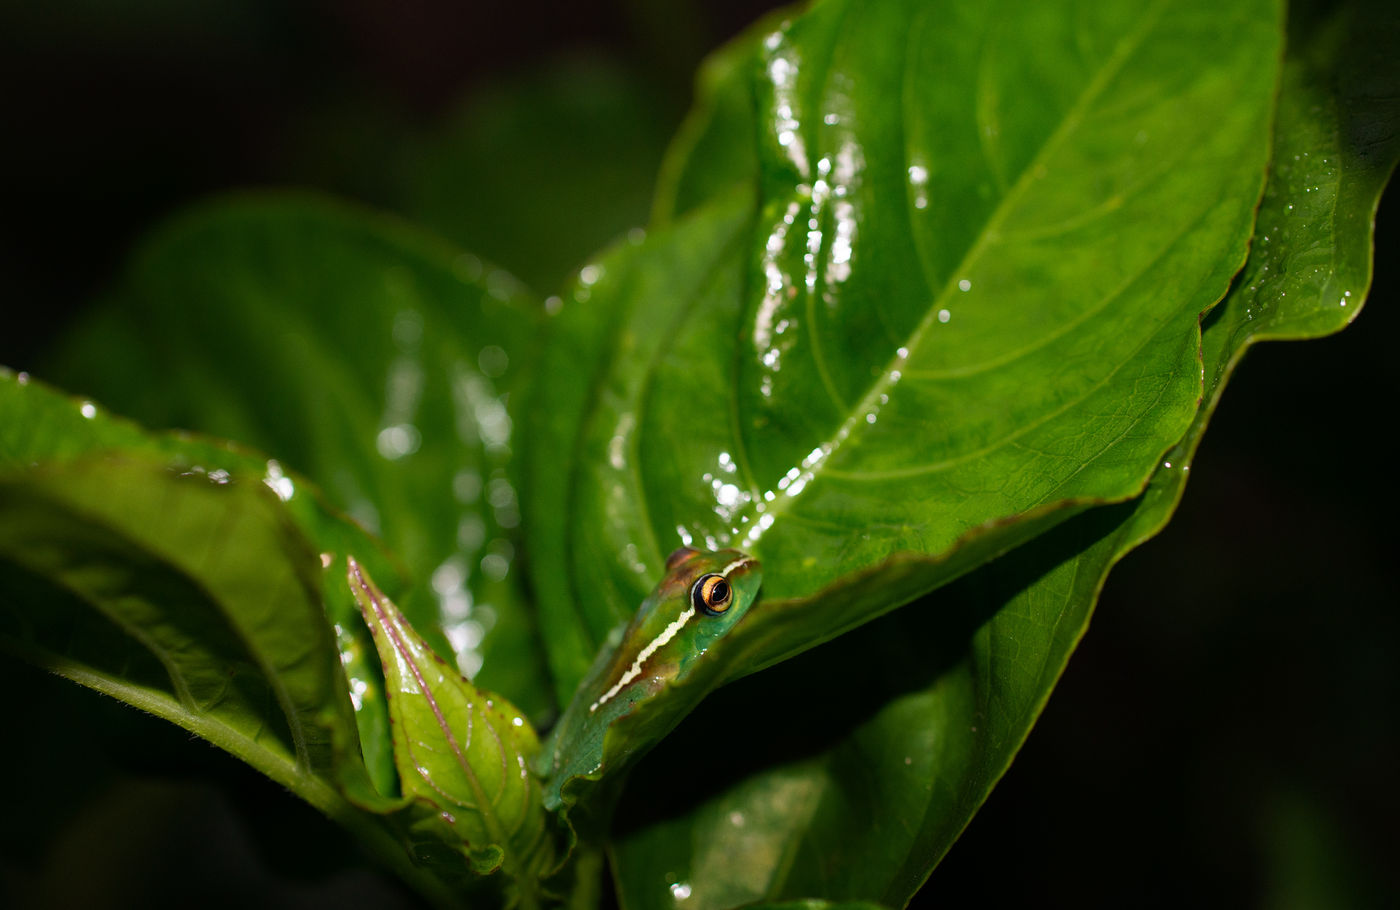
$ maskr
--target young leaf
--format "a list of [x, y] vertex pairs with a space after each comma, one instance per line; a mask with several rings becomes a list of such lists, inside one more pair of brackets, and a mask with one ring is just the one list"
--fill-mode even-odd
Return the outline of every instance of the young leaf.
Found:
[[358, 605], [372, 633], [384, 668], [396, 764], [404, 797], [433, 806], [460, 841], [477, 871], [484, 873], [503, 867], [523, 891], [533, 893], [539, 874], [549, 866], [553, 855], [538, 783], [530, 768], [540, 745], [532, 726], [515, 707], [496, 695], [479, 690], [438, 657], [353, 558], [348, 563], [348, 578]]

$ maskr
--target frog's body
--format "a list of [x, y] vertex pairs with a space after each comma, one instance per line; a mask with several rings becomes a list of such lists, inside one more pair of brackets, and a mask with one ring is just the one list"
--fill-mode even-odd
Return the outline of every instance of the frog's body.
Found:
[[[704, 691], [682, 687], [706, 652], [742, 618], [755, 599], [762, 577], [758, 562], [736, 550], [701, 551], [683, 548], [667, 559], [667, 574], [642, 604], [612, 648], [601, 652], [542, 749], [539, 771], [549, 780], [545, 790], [545, 805], [555, 810], [563, 803], [562, 788], [573, 777], [598, 777], [606, 760], [609, 774], [619, 770], [663, 735], [703, 697]], [[623, 717], [629, 717], [629, 734], [615, 743], [604, 742], [608, 729]], [[614, 747], [605, 754], [605, 744]]]

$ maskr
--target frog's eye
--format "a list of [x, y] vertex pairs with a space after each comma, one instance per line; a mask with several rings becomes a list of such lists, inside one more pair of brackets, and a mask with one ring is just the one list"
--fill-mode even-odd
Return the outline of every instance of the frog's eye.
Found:
[[672, 552], [667, 558], [665, 564], [667, 571], [672, 570], [681, 563], [699, 553], [699, 550], [689, 547], [680, 547]]
[[696, 581], [692, 589], [692, 601], [695, 607], [707, 615], [719, 615], [725, 613], [732, 604], [732, 589], [723, 576], [716, 574], [706, 574]]

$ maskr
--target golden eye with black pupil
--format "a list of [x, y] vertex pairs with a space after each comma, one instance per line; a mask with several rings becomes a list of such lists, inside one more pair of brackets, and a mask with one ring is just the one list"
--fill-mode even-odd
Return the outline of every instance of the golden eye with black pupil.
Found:
[[665, 565], [668, 571], [673, 569], [681, 563], [696, 555], [699, 551], [693, 548], [683, 546], [675, 550], [667, 557]]
[[706, 574], [696, 581], [692, 589], [692, 601], [695, 607], [705, 614], [714, 616], [724, 614], [732, 605], [732, 589], [723, 576], [716, 574]]

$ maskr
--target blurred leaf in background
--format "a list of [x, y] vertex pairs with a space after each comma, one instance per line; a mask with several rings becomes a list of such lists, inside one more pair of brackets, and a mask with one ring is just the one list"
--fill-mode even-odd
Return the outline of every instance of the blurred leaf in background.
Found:
[[399, 193], [404, 214], [506, 269], [543, 294], [554, 293], [601, 248], [647, 223], [658, 164], [682, 111], [675, 98], [640, 74], [600, 57], [564, 58], [479, 91], [449, 117], [438, 134], [405, 151]]

